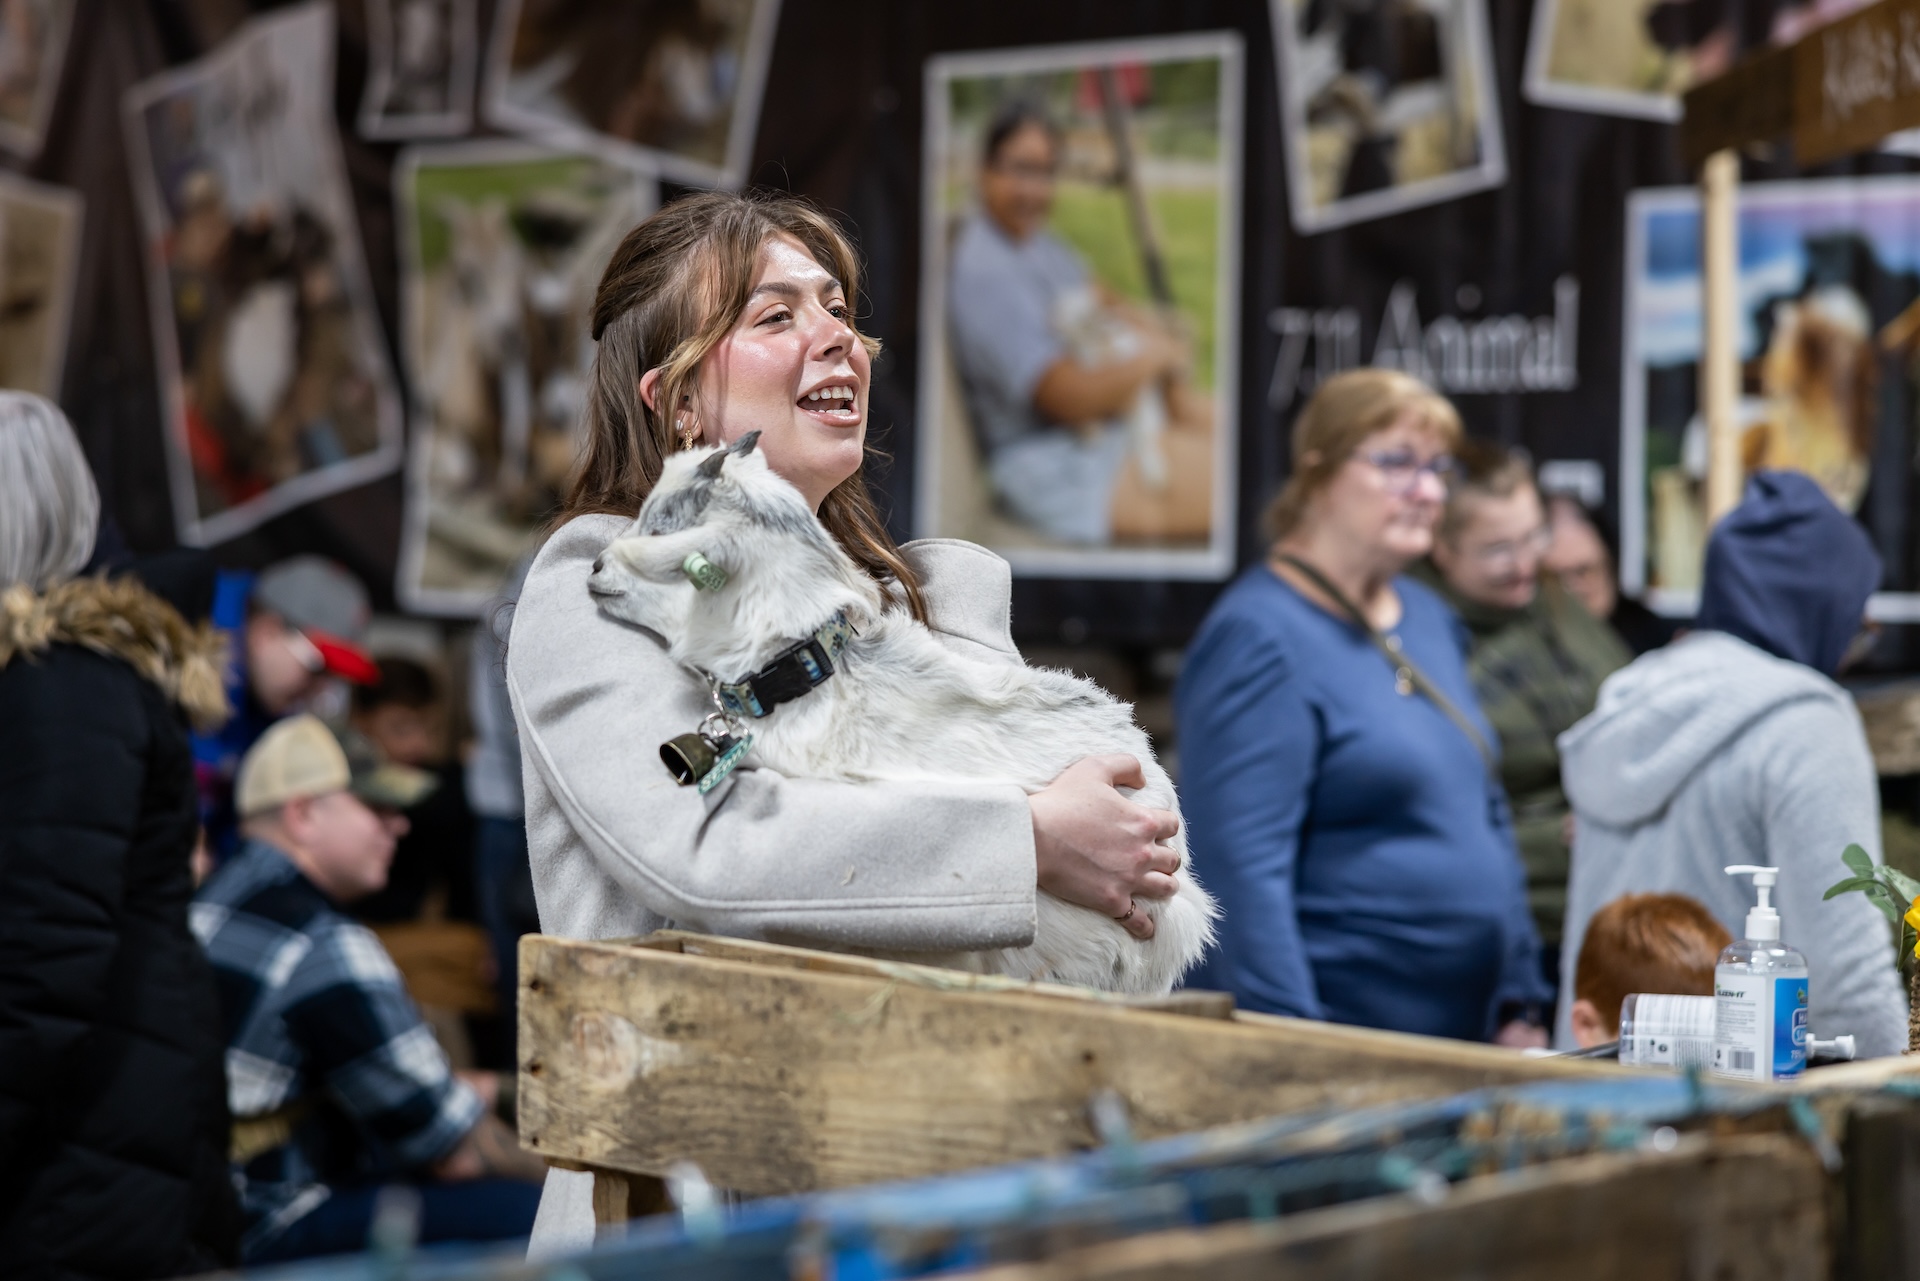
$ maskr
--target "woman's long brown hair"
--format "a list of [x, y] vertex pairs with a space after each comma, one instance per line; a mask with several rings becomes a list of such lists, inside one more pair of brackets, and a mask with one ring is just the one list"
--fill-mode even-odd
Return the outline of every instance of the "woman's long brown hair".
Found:
[[[666, 456], [676, 448], [673, 409], [694, 391], [701, 363], [728, 334], [752, 291], [764, 245], [778, 235], [790, 236], [843, 285], [850, 300], [859, 297], [858, 260], [847, 239], [830, 219], [804, 201], [781, 194], [708, 192], [685, 197], [664, 207], [625, 235], [605, 270], [593, 303], [592, 334], [598, 346], [589, 382], [584, 445], [553, 527], [587, 513], [633, 516], [658, 480]], [[845, 551], [876, 581], [901, 593], [913, 615], [925, 622], [926, 609], [919, 579], [901, 555], [872, 502], [863, 473], [857, 472], [826, 495], [819, 518]], [[651, 409], [639, 395], [640, 378], [656, 366], [661, 372]], [[875, 355], [880, 344], [862, 334], [860, 341]]]

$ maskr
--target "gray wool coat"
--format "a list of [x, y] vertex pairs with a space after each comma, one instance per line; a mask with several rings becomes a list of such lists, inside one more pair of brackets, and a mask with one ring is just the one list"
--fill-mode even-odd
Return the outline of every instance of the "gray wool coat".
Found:
[[[852, 945], [897, 951], [986, 949], [1031, 943], [1035, 927], [1036, 866], [1029, 805], [1018, 786], [972, 783], [849, 783], [787, 778], [748, 763], [706, 797], [672, 780], [657, 754], [663, 741], [694, 729], [712, 707], [704, 681], [672, 660], [659, 636], [601, 614], [586, 586], [594, 558], [631, 523], [613, 515], [573, 519], [550, 538], [533, 563], [514, 614], [506, 662], [507, 685], [520, 735], [529, 847], [543, 932], [582, 939], [634, 936], [667, 926], [802, 945]], [[902, 550], [923, 579], [932, 626], [948, 643], [978, 655], [1021, 661], [1009, 635], [1010, 573], [1005, 561], [972, 543], [927, 539]], [[549, 1176], [529, 1257], [548, 1257], [592, 1242], [591, 1176], [554, 1170]]]

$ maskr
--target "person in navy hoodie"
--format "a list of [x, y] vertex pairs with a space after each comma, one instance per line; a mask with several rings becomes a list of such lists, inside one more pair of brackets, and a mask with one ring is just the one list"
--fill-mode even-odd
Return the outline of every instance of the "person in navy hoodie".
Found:
[[1224, 909], [1219, 944], [1190, 985], [1227, 990], [1245, 1009], [1522, 1047], [1544, 1045], [1546, 989], [1497, 766], [1497, 740], [1476, 704], [1467, 671], [1464, 628], [1438, 597], [1401, 573], [1430, 549], [1461, 427], [1453, 406], [1418, 381], [1397, 371], [1363, 368], [1324, 383], [1294, 423], [1293, 475], [1267, 514], [1271, 553], [1241, 574], [1210, 612], [1192, 645], [1176, 693], [1181, 790], [1194, 865]]

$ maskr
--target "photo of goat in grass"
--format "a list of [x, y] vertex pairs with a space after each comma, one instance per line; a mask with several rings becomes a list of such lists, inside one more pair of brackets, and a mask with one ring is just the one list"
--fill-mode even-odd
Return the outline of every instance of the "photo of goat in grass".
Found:
[[[676, 660], [715, 681], [740, 681], [840, 615], [854, 630], [830, 680], [742, 725], [754, 738], [747, 762], [789, 776], [854, 781], [937, 779], [1012, 783], [1036, 793], [1077, 760], [1122, 752], [1138, 758], [1147, 784], [1134, 798], [1147, 805], [1177, 810], [1175, 791], [1128, 707], [1088, 681], [1066, 672], [968, 656], [944, 644], [846, 555], [793, 487], [769, 469], [753, 432], [728, 447], [674, 454], [629, 532], [609, 545], [589, 582], [603, 612], [659, 634]], [[1133, 993], [1165, 993], [1199, 958], [1212, 937], [1217, 908], [1186, 865], [1184, 830], [1169, 842], [1182, 858], [1174, 897], [1137, 900], [1136, 909], [1154, 917], [1155, 937], [1140, 943], [1112, 918], [1039, 892], [1033, 944], [985, 952], [911, 958], [956, 968]], [[701, 575], [718, 587], [696, 588], [684, 567], [695, 554], [721, 573]]]

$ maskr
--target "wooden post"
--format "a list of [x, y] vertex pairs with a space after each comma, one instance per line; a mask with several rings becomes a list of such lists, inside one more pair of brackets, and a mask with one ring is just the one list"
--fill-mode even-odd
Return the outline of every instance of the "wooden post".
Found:
[[1702, 171], [1702, 241], [1704, 334], [1699, 371], [1700, 404], [1708, 435], [1707, 513], [1710, 526], [1737, 505], [1741, 493], [1742, 467], [1736, 414], [1740, 389], [1738, 342], [1738, 243], [1737, 216], [1739, 169], [1737, 152], [1725, 148], [1708, 156]]
[[1910, 1004], [1908, 1053], [1920, 1052], [1920, 960], [1916, 960], [1911, 966], [1909, 974], [1909, 1000]]

